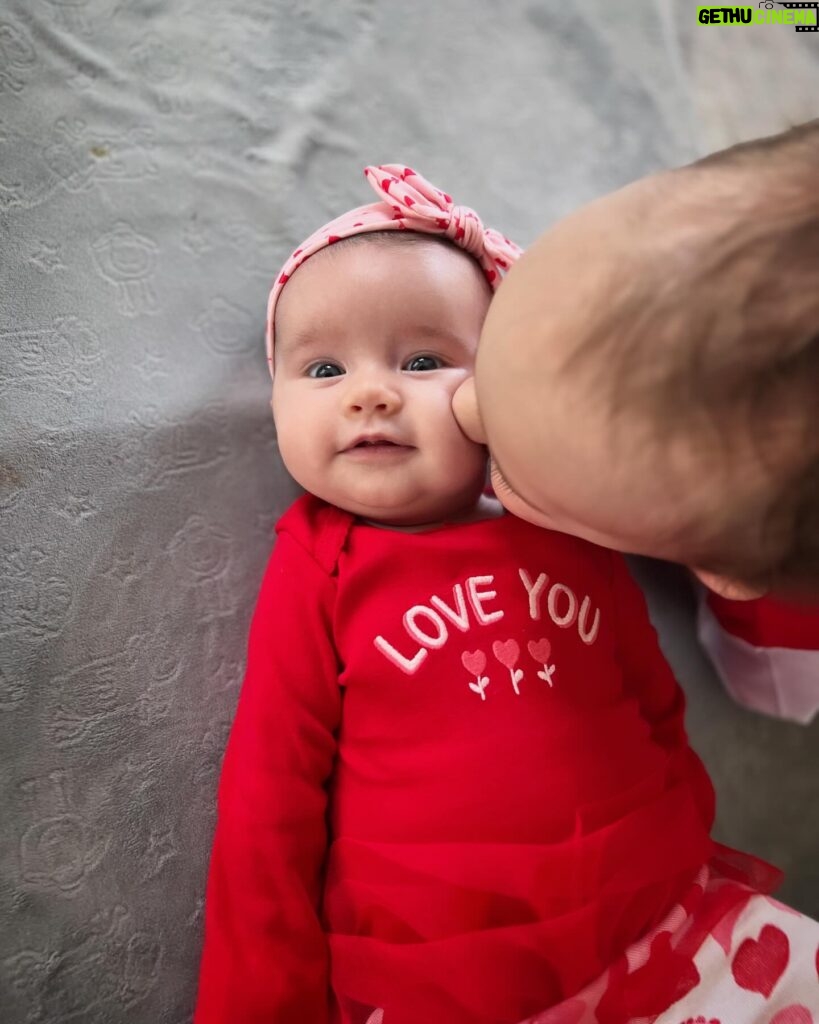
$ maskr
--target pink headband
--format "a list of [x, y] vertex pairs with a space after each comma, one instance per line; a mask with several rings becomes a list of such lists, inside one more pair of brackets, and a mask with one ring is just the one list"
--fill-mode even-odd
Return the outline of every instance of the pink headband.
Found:
[[438, 189], [411, 168], [398, 164], [365, 167], [364, 175], [379, 197], [380, 201], [351, 210], [318, 229], [294, 251], [282, 268], [271, 290], [268, 302], [266, 336], [268, 365], [272, 376], [273, 368], [273, 324], [276, 304], [283, 288], [298, 266], [319, 250], [343, 238], [362, 233], [386, 230], [410, 230], [445, 236], [474, 257], [481, 266], [492, 289], [499, 287], [502, 275], [520, 255], [522, 250], [503, 235], [491, 229], [485, 229], [476, 212], [467, 207], [455, 205], [450, 196]]

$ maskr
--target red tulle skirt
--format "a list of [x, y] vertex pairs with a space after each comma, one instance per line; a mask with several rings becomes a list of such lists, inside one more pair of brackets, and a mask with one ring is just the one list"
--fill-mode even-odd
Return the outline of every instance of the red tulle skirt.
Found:
[[[698, 923], [687, 941], [702, 941], [714, 921], [750, 891], [771, 891], [779, 874], [755, 859], [721, 849], [717, 870], [728, 883], [703, 903], [701, 873], [716, 852], [687, 786], [681, 785], [608, 825], [589, 831], [587, 822], [579, 823], [577, 834], [564, 842], [540, 845], [490, 844], [375, 844], [340, 838], [333, 844], [326, 883], [324, 908], [331, 954], [331, 980], [338, 1024], [365, 1024], [374, 1010], [383, 1009], [384, 1024], [516, 1024], [574, 996], [610, 970], [630, 947], [657, 926], [676, 905], [690, 908], [699, 900]], [[674, 970], [684, 971], [683, 960], [667, 956], [659, 973], [659, 989], [651, 998], [669, 1006], [680, 983]]]

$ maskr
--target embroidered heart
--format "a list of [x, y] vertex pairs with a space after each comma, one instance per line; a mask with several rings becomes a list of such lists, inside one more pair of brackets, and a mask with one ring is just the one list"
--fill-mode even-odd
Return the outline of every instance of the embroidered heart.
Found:
[[747, 990], [760, 993], [767, 999], [771, 994], [785, 970], [789, 960], [789, 945], [788, 938], [782, 930], [772, 925], [765, 925], [760, 932], [758, 939], [747, 939], [741, 943], [731, 965], [732, 974], [738, 986]]
[[519, 645], [513, 638], [504, 642], [499, 641], [495, 641], [492, 647], [493, 653], [497, 660], [507, 669], [512, 670], [517, 662], [519, 657], [520, 651]]
[[813, 1024], [813, 1017], [809, 1010], [803, 1005], [799, 1004], [793, 1004], [782, 1009], [771, 1019], [770, 1024]]
[[462, 664], [467, 671], [479, 677], [486, 667], [486, 656], [480, 649], [473, 652], [466, 651], [462, 653], [461, 658]]
[[537, 641], [529, 641], [527, 646], [529, 653], [534, 660], [541, 664], [547, 664], [551, 654], [551, 645], [548, 639], [542, 638]]

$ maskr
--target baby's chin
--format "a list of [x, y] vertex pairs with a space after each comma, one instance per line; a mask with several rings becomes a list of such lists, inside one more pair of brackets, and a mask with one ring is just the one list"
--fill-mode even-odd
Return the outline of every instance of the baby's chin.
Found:
[[472, 491], [462, 494], [449, 496], [416, 494], [410, 495], [353, 495], [323, 488], [311, 491], [319, 498], [355, 516], [371, 523], [400, 529], [424, 526], [465, 517], [478, 503], [482, 490], [482, 480], [476, 483]]
[[463, 513], [463, 504], [419, 501], [414, 503], [403, 503], [399, 506], [381, 505], [373, 505], [359, 502], [333, 503], [361, 519], [371, 523], [398, 529], [406, 529], [427, 526], [457, 517]]

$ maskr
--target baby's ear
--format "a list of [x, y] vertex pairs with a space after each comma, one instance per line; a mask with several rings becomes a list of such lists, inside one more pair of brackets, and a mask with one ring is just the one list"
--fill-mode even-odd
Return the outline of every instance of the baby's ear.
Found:
[[452, 399], [452, 406], [454, 415], [463, 433], [472, 441], [478, 444], [486, 445], [487, 441], [485, 432], [478, 407], [474, 381], [474, 377], [468, 377], [458, 388], [454, 393]]
[[752, 586], [712, 572], [692, 568], [693, 574], [709, 589], [718, 595], [729, 600], [752, 600], [763, 596], [767, 592], [764, 588]]

